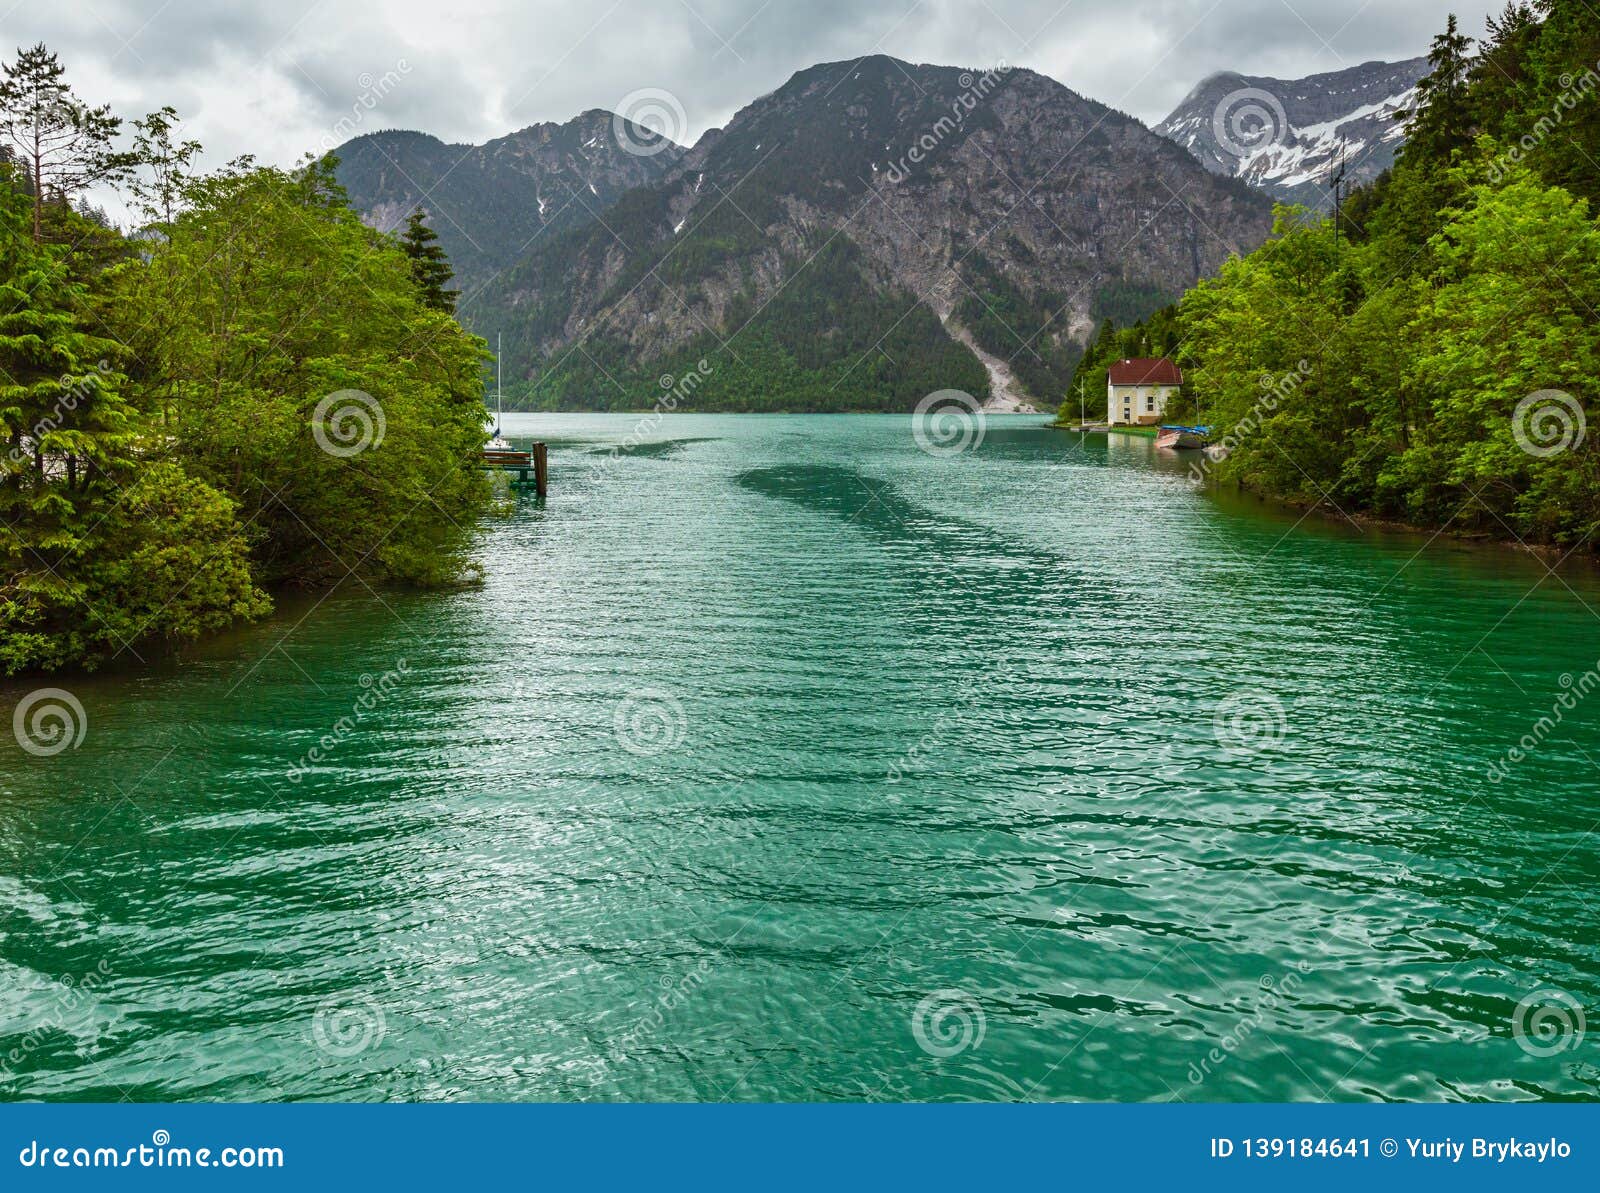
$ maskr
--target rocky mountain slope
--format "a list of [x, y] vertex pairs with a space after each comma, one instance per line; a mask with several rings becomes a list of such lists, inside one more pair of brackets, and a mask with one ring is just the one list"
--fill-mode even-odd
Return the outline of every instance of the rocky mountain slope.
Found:
[[1396, 113], [1405, 111], [1414, 97], [1416, 84], [1429, 70], [1426, 57], [1391, 63], [1373, 61], [1348, 69], [1290, 80], [1223, 72], [1205, 78], [1154, 130], [1188, 149], [1208, 169], [1222, 175], [1240, 178], [1283, 200], [1322, 206], [1329, 202], [1328, 184], [1343, 158], [1350, 182], [1370, 181], [1391, 164], [1405, 134]]
[[629, 189], [657, 180], [682, 156], [684, 150], [604, 111], [592, 109], [565, 123], [541, 123], [478, 146], [449, 144], [417, 131], [384, 131], [360, 136], [339, 147], [337, 176], [366, 222], [385, 231], [397, 229], [417, 206], [425, 207], [454, 268], [467, 306], [477, 288], [545, 236], [590, 221]]
[[965, 71], [877, 57], [812, 67], [738, 112], [725, 129], [710, 132], [657, 181], [625, 193], [604, 217], [541, 239], [517, 265], [497, 277], [468, 311], [476, 331], [506, 333], [506, 370], [530, 405], [641, 407], [659, 399], [658, 374], [678, 405], [743, 409], [908, 409], [930, 391], [949, 388], [990, 395], [993, 357], [1003, 368], [993, 388], [1054, 406], [1096, 321], [1145, 314], [1264, 238], [1270, 224], [1269, 200], [1243, 184], [1208, 173], [1190, 155], [1137, 122], [1031, 71]]

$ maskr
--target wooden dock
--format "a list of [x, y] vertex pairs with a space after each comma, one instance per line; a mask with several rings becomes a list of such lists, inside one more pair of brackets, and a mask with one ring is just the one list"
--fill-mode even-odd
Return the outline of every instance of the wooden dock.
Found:
[[547, 445], [541, 442], [532, 444], [530, 451], [494, 449], [485, 449], [483, 455], [483, 466], [486, 470], [505, 472], [514, 476], [511, 482], [513, 489], [524, 490], [531, 487], [540, 499], [547, 497], [548, 481], [548, 458]]

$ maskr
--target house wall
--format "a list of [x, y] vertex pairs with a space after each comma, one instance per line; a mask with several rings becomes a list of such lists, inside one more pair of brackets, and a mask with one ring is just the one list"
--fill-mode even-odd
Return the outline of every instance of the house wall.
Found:
[[1179, 387], [1168, 385], [1123, 385], [1108, 383], [1108, 425], [1145, 425], [1159, 423], [1164, 414], [1168, 401]]

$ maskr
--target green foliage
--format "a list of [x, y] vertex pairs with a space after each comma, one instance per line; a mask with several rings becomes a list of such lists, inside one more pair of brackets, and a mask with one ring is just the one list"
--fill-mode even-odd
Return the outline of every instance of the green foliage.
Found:
[[[147, 643], [177, 644], [269, 610], [263, 584], [326, 585], [347, 578], [450, 584], [471, 573], [464, 554], [490, 494], [483, 472], [482, 342], [465, 334], [418, 278], [401, 244], [360, 224], [324, 161], [288, 173], [240, 163], [205, 179], [188, 176], [193, 143], [175, 142], [176, 114], [164, 109], [135, 124], [139, 136], [120, 168], [145, 171], [134, 192], [153, 228], [131, 241], [76, 208], [60, 168], [43, 204], [32, 182], [0, 166], [0, 610], [0, 673], [97, 665]], [[34, 68], [59, 94], [69, 95], [53, 57], [40, 48]]]
[[32, 203], [12, 186], [0, 184], [0, 427], [6, 454], [0, 463], [0, 628], [4, 630], [0, 665], [14, 670], [36, 658], [52, 663], [47, 639], [80, 615], [86, 592], [72, 565], [86, 547], [101, 512], [129, 476], [133, 446], [129, 412], [122, 390], [125, 379], [113, 363], [121, 353], [118, 344], [81, 328], [77, 313], [83, 301], [83, 287], [68, 275], [65, 249], [37, 244], [24, 232]]
[[1352, 197], [1341, 232], [1283, 209], [1272, 240], [1186, 295], [1180, 308], [1189, 399], [1203, 404], [1229, 450], [1216, 475], [1269, 493], [1458, 530], [1592, 549], [1600, 521], [1600, 459], [1591, 418], [1600, 368], [1600, 233], [1590, 201], [1600, 183], [1595, 166], [1600, 19], [1585, 5], [1545, 0], [1536, 9], [1513, 3], [1490, 22], [1480, 58], [1471, 61], [1453, 18], [1430, 56], [1433, 66], [1395, 169]]
[[176, 110], [170, 106], [165, 107], [131, 123], [135, 133], [132, 151], [128, 156], [130, 179], [129, 188], [146, 220], [163, 227], [171, 223], [183, 200], [184, 193], [194, 176], [194, 163], [203, 146], [196, 140], [173, 140], [182, 125]]
[[1140, 322], [1173, 304], [1174, 297], [1171, 293], [1146, 285], [1117, 279], [1106, 283], [1097, 290], [1092, 312], [1097, 320], [1110, 320], [1119, 325], [1128, 325]]
[[135, 376], [169, 443], [169, 455], [234, 499], [259, 538], [257, 558], [266, 581], [322, 585], [350, 574], [435, 583], [457, 574], [488, 488], [476, 465], [484, 437], [481, 376], [482, 342], [465, 334], [450, 316], [426, 306], [406, 255], [387, 237], [364, 226], [346, 205], [327, 162], [292, 172], [236, 168], [191, 187], [192, 209], [179, 216], [147, 261], [117, 271], [117, 330], [136, 351]]

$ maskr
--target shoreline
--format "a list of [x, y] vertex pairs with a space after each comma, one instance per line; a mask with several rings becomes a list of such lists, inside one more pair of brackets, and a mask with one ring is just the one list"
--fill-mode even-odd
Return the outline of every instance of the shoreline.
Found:
[[1364, 511], [1341, 511], [1325, 498], [1313, 502], [1271, 494], [1239, 485], [1226, 485], [1213, 481], [1204, 486], [1207, 491], [1231, 493], [1283, 511], [1317, 517], [1325, 523], [1353, 527], [1359, 532], [1374, 530], [1427, 537], [1431, 541], [1442, 538], [1460, 546], [1500, 551], [1507, 550], [1536, 558], [1550, 567], [1579, 565], [1591, 569], [1600, 568], [1600, 556], [1594, 552], [1580, 553], [1579, 547], [1564, 547], [1558, 544], [1529, 543], [1516, 538], [1487, 532], [1475, 532], [1453, 529], [1447, 524], [1441, 526], [1417, 524]]
[[[1346, 512], [1331, 506], [1331, 500], [1324, 498], [1313, 502], [1265, 492], [1240, 485], [1208, 480], [1203, 488], [1211, 492], [1229, 492], [1284, 511], [1316, 516], [1331, 524], [1353, 526], [1359, 531], [1370, 529], [1417, 535], [1435, 539], [1443, 537], [1463, 546], [1512, 551], [1536, 558], [1550, 565], [1569, 565], [1585, 560], [1590, 568], [1600, 567], [1600, 557], [1594, 550], [1582, 554], [1579, 547], [1564, 547], [1558, 544], [1529, 543], [1508, 535], [1454, 529], [1447, 523], [1443, 525], [1418, 524], [1365, 511]], [[1122, 434], [1153, 439], [1156, 428], [1090, 426], [1086, 428], [1052, 421], [1049, 429], [1081, 434]]]

